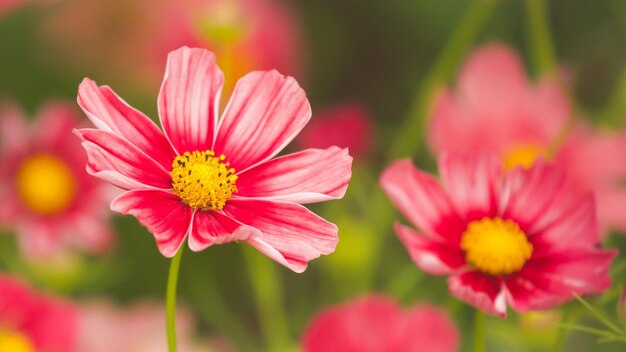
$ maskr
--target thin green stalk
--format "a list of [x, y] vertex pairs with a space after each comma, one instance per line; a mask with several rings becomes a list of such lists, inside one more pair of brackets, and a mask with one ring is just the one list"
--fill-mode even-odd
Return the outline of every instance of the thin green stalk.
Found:
[[619, 327], [613, 323], [600, 312], [596, 309], [578, 294], [573, 292], [573, 296], [586, 308], [593, 314], [596, 319], [602, 323], [608, 328], [614, 332], [619, 335], [625, 335], [624, 331]]
[[182, 255], [185, 246], [181, 246], [181, 247], [176, 254], [171, 260], [167, 283], [166, 306], [166, 324], [168, 344], [169, 352], [177, 352], [176, 333], [175, 323], [176, 313], [176, 298], [178, 277]]
[[498, 2], [497, 0], [475, 0], [469, 7], [461, 19], [418, 90], [403, 128], [399, 129], [397, 137], [393, 140], [389, 150], [388, 161], [409, 155], [413, 155], [418, 149], [422, 140], [425, 122], [430, 111], [433, 96], [439, 86], [452, 75], [461, 59], [480, 32], [493, 12]]
[[555, 52], [550, 33], [548, 17], [548, 12], [545, 0], [526, 0], [524, 2], [527, 15], [528, 27], [530, 38], [530, 43], [533, 55], [532, 60], [535, 67], [539, 73], [549, 73], [554, 71], [555, 67]]
[[288, 319], [283, 306], [283, 287], [282, 282], [277, 272], [274, 263], [258, 253], [246, 247], [243, 252], [246, 265], [249, 272], [255, 298], [259, 322], [261, 330], [266, 342], [268, 351], [285, 351], [290, 347]]
[[483, 313], [478, 309], [475, 310], [474, 333], [474, 352], [485, 352], [485, 317]]

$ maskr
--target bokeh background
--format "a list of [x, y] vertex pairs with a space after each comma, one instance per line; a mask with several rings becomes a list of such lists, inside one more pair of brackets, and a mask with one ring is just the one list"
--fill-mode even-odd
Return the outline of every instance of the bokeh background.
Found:
[[[296, 275], [243, 244], [218, 245], [199, 253], [185, 252], [179, 282], [179, 300], [195, 321], [195, 338], [226, 350], [297, 350], [299, 337], [318, 309], [370, 292], [388, 293], [406, 306], [425, 301], [447, 309], [461, 332], [463, 350], [472, 350], [472, 308], [448, 295], [445, 278], [428, 277], [415, 267], [393, 231], [393, 222], [401, 218], [376, 184], [379, 173], [393, 158], [411, 156], [419, 166], [434, 172], [435, 164], [424, 143], [424, 122], [429, 100], [438, 84], [451, 85], [460, 65], [471, 49], [493, 41], [505, 43], [519, 53], [532, 77], [538, 77], [544, 69], [542, 59], [553, 56], [580, 115], [598, 126], [619, 130], [626, 127], [626, 1], [545, 0], [550, 45], [537, 47], [533, 23], [525, 1], [396, 0], [384, 1], [354, 0], [272, 1], [287, 9], [292, 23], [294, 67], [289, 68], [307, 92], [315, 117], [345, 103], [357, 104], [371, 120], [371, 129], [365, 132], [365, 151], [354, 158], [353, 180], [344, 200], [311, 206], [318, 213], [339, 226], [340, 241], [335, 254], [313, 261], [305, 273]], [[161, 33], [140, 27], [167, 22], [169, 12], [160, 1], [36, 0], [13, 6], [0, 14], [0, 96], [18, 103], [31, 117], [41, 105], [52, 99], [75, 102], [78, 84], [86, 76], [113, 87], [126, 101], [156, 120], [156, 99], [166, 57], [140, 45], [167, 38], [167, 31]], [[77, 254], [70, 263], [56, 269], [29, 263], [20, 257], [10, 228], [0, 238], [0, 269], [25, 277], [35, 287], [80, 302], [97, 297], [127, 308], [146, 299], [163, 301], [169, 262], [157, 252], [153, 237], [131, 216], [112, 216], [117, 245], [105, 255]], [[562, 308], [546, 313], [521, 315], [512, 313], [506, 320], [487, 319], [487, 350], [527, 351], [556, 349], [561, 339], [567, 351], [597, 349], [594, 336], [562, 330], [558, 325]], [[614, 264], [615, 287], [591, 301], [612, 318], [626, 275], [621, 260]], [[577, 302], [568, 304], [576, 319], [592, 326], [596, 323]], [[617, 233], [605, 239], [609, 248], [626, 248], [626, 238]], [[203, 36], [218, 36], [228, 44], [228, 30], [207, 29]], [[620, 344], [601, 344], [602, 350], [620, 350]], [[208, 26], [213, 19], [206, 13]]]

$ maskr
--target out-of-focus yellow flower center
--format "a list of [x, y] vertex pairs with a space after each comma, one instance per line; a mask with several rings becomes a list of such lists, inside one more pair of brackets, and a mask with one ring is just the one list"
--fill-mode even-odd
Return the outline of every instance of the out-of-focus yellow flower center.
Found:
[[503, 162], [505, 170], [509, 171], [515, 167], [530, 168], [534, 164], [538, 157], [545, 155], [545, 150], [539, 146], [535, 144], [522, 144], [509, 149], [508, 151], [504, 153]]
[[492, 275], [506, 275], [519, 271], [524, 265], [527, 260], [531, 257], [533, 250], [532, 244], [528, 241], [527, 237], [517, 224], [512, 221], [494, 217], [470, 222], [466, 230], [462, 236], [461, 247], [465, 252], [467, 262], [480, 271]]
[[172, 179], [173, 192], [192, 208], [211, 209], [219, 210], [223, 208], [226, 202], [237, 190], [235, 183], [238, 178], [235, 174], [235, 168], [229, 168], [229, 163], [225, 162], [225, 156], [223, 155], [216, 157], [213, 151], [208, 150], [203, 152], [195, 151], [191, 153], [187, 152], [175, 158], [172, 164], [172, 171], [170, 172]]
[[17, 331], [5, 330], [0, 330], [0, 352], [36, 352], [35, 348], [29, 339], [23, 334]]
[[17, 172], [16, 179], [16, 187], [22, 203], [35, 212], [40, 214], [47, 215], [58, 213], [68, 208], [72, 203], [76, 194], [76, 179], [67, 164], [54, 155], [46, 154], [38, 154], [32, 156], [24, 161]]

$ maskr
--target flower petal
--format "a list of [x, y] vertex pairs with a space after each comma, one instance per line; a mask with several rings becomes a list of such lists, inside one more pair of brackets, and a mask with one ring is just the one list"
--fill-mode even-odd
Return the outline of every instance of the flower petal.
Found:
[[85, 78], [80, 84], [78, 92], [78, 103], [92, 123], [99, 129], [112, 132], [126, 140], [162, 165], [166, 169], [170, 168], [175, 155], [163, 133], [154, 122], [141, 112], [133, 108], [123, 100], [108, 86], [99, 86], [92, 80]]
[[217, 66], [215, 55], [206, 49], [182, 47], [169, 53], [165, 75], [159, 94], [158, 106], [161, 123], [173, 147], [180, 154], [186, 152], [203, 151], [211, 148], [214, 139], [220, 94], [224, 80], [223, 74]]
[[523, 66], [516, 54], [504, 45], [498, 44], [490, 44], [484, 46], [472, 53], [464, 65], [459, 75], [459, 80], [458, 84], [460, 96], [470, 108], [487, 117], [509, 118], [524, 110], [524, 104], [528, 98], [528, 84]]
[[193, 224], [189, 239], [189, 245], [190, 249], [197, 252], [205, 249], [215, 244], [221, 244], [236, 241], [246, 241], [259, 234], [258, 230], [242, 224], [228, 216], [222, 213], [215, 211], [197, 211], [194, 216]]
[[274, 260], [296, 272], [303, 272], [306, 268], [309, 261], [318, 257], [322, 254], [329, 254], [333, 252], [338, 241], [337, 232], [337, 227], [316, 215], [302, 205], [286, 202], [271, 201], [250, 199], [230, 199], [224, 209], [226, 214], [242, 223], [258, 229], [261, 233], [257, 236], [250, 238], [247, 242]]
[[[88, 171], [95, 171], [96, 174], [101, 171], [114, 171], [139, 184], [144, 184], [158, 188], [167, 189], [171, 187], [171, 177], [167, 171], [153, 160], [146, 155], [129, 142], [110, 132], [93, 129], [81, 129], [75, 131], [83, 141], [83, 145], [88, 155]], [[120, 182], [119, 186], [131, 186], [130, 182]]]
[[559, 218], [568, 207], [554, 206], [561, 204], [571, 204], [569, 200], [563, 198], [572, 196], [571, 191], [566, 185], [565, 175], [561, 170], [539, 159], [530, 169], [516, 168], [510, 171], [504, 176], [499, 208], [504, 218], [512, 218], [529, 235], [536, 233]]
[[384, 171], [380, 179], [380, 185], [401, 213], [406, 217], [420, 230], [430, 237], [435, 237], [452, 244], [458, 244], [466, 225], [457, 214], [448, 196], [434, 177], [415, 168], [410, 160], [406, 159], [395, 162]]
[[352, 157], [348, 154], [348, 150], [332, 147], [324, 150], [318, 149], [311, 149], [277, 158], [269, 161], [240, 174], [237, 181], [238, 195], [245, 197], [270, 197], [274, 199], [288, 201], [303, 204], [342, 198], [346, 192], [351, 176]]
[[280, 152], [301, 130], [311, 117], [311, 108], [304, 92], [293, 77], [286, 77], [274, 70], [272, 71], [257, 71], [248, 74], [238, 81], [220, 124], [214, 148], [215, 154], [224, 154], [233, 167], [239, 172], [268, 159]]
[[506, 317], [506, 299], [504, 290], [502, 290], [500, 279], [480, 273], [476, 271], [471, 271], [452, 276], [448, 280], [449, 290], [452, 295], [490, 314], [498, 315], [502, 317]]
[[113, 200], [111, 204], [111, 210], [124, 214], [130, 214], [136, 217], [139, 222], [154, 236], [160, 252], [166, 257], [173, 257], [179, 249], [189, 230], [192, 219], [192, 209], [180, 202], [178, 197], [170, 193], [158, 190], [133, 190], [124, 193]]
[[28, 147], [28, 143], [30, 131], [23, 113], [17, 105], [11, 102], [0, 102], [0, 149], [3, 154], [8, 153], [17, 153], [24, 150]]
[[395, 229], [399, 237], [409, 252], [412, 259], [419, 268], [428, 273], [434, 275], [438, 275], [449, 274], [465, 265], [466, 263], [462, 250], [457, 247], [453, 247], [448, 244], [436, 241], [428, 238], [401, 224], [396, 224]]
[[494, 216], [497, 210], [497, 182], [501, 174], [501, 162], [495, 155], [485, 154], [477, 156], [472, 156], [460, 154], [443, 154], [439, 163], [442, 182], [452, 201], [455, 205], [459, 213], [464, 215], [467, 222], [477, 220], [487, 216]]

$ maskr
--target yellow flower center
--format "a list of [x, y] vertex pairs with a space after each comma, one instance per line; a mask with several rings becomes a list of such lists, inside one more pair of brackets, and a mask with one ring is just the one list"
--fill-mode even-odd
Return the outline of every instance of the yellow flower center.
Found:
[[76, 194], [76, 179], [67, 164], [54, 155], [46, 154], [37, 154], [32, 156], [23, 162], [18, 171], [16, 177], [16, 186], [18, 194], [23, 204], [35, 212], [45, 215], [55, 214], [68, 208], [72, 203]]
[[0, 352], [35, 352], [36, 350], [34, 346], [28, 338], [23, 334], [17, 331], [5, 330], [0, 330]]
[[508, 151], [504, 153], [503, 162], [505, 170], [509, 171], [515, 167], [530, 168], [534, 164], [538, 157], [545, 155], [545, 150], [539, 146], [535, 144], [522, 144], [509, 149]]
[[466, 261], [481, 272], [493, 275], [506, 275], [519, 271], [531, 256], [533, 251], [533, 246], [528, 240], [526, 234], [521, 230], [517, 224], [509, 220], [504, 220], [498, 217], [494, 217], [470, 222], [466, 230], [462, 235], [461, 248], [465, 251]]
[[229, 163], [225, 162], [225, 156], [223, 155], [216, 157], [213, 151], [208, 150], [203, 152], [195, 151], [191, 153], [187, 152], [175, 158], [172, 164], [172, 170], [170, 173], [172, 180], [173, 192], [192, 208], [210, 209], [221, 210], [224, 206], [226, 202], [237, 190], [235, 184], [238, 177], [235, 174], [235, 169], [229, 167]]

